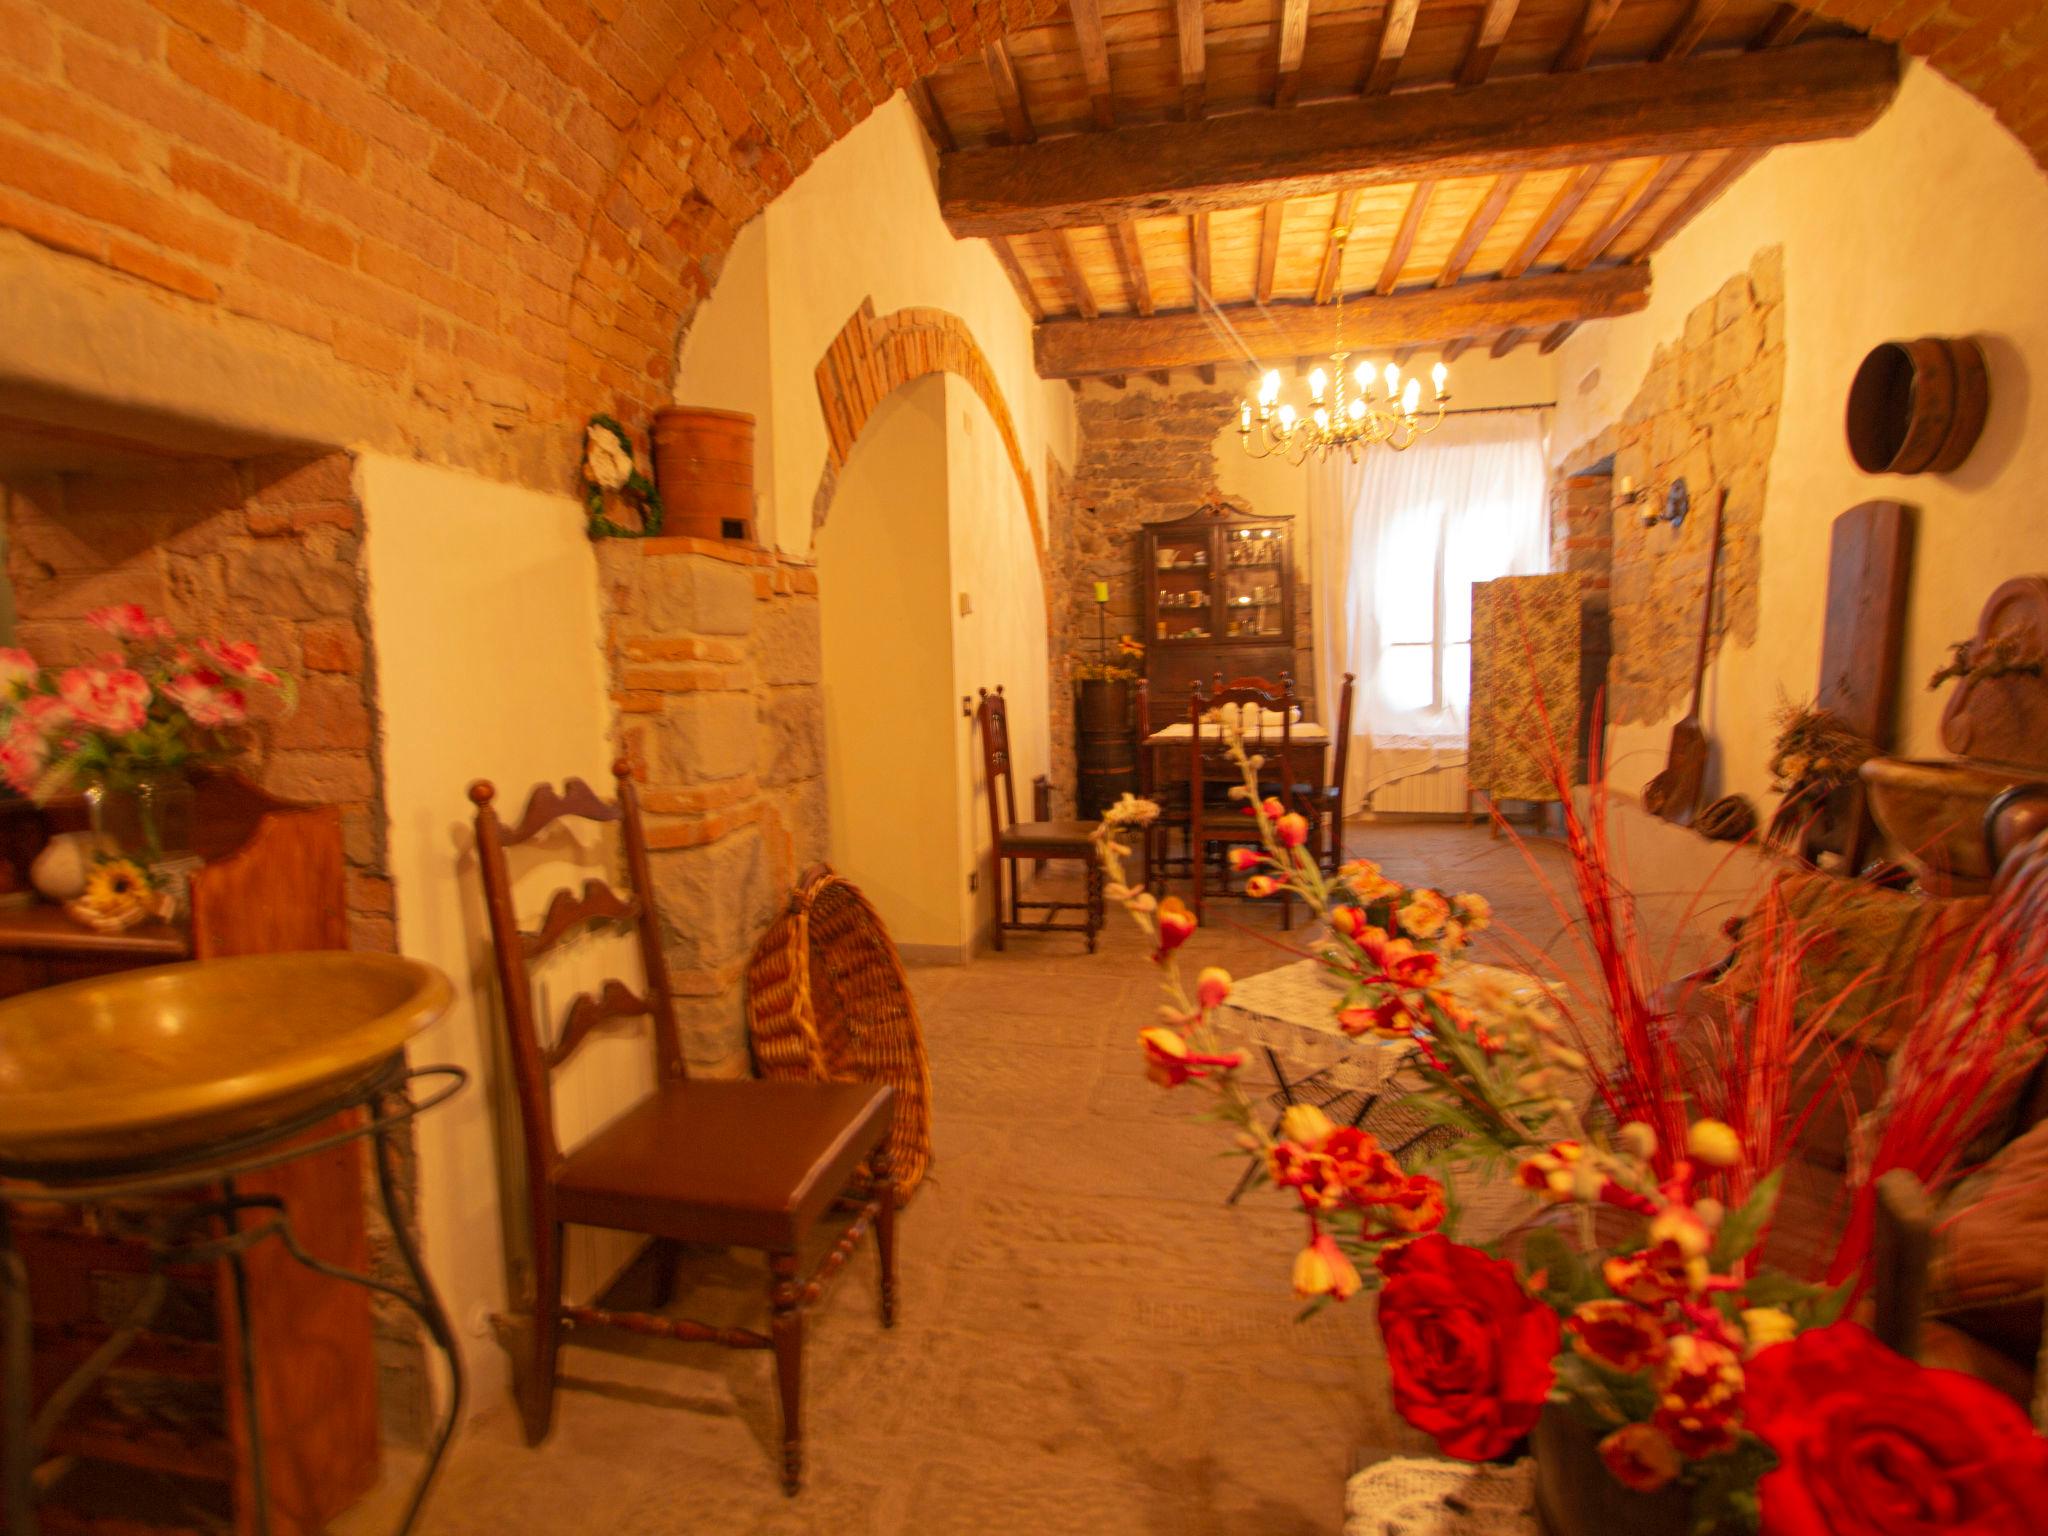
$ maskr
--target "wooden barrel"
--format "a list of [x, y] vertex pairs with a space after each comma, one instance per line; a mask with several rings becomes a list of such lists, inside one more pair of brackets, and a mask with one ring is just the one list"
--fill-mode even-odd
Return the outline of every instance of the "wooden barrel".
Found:
[[1128, 679], [1087, 679], [1080, 682], [1076, 711], [1077, 789], [1077, 815], [1084, 820], [1096, 820], [1124, 794], [1137, 792], [1137, 762], [1132, 720], [1132, 685]]
[[651, 435], [656, 481], [666, 510], [664, 533], [678, 536], [749, 541], [753, 540], [755, 418], [748, 413], [697, 407], [671, 406], [655, 411]]
[[1975, 445], [1988, 415], [1988, 373], [1982, 347], [1971, 338], [1925, 337], [1910, 341], [1887, 342], [1871, 350], [1859, 368], [1849, 391], [1846, 420], [1849, 448], [1858, 467], [1869, 473], [1946, 473], [1960, 466]]

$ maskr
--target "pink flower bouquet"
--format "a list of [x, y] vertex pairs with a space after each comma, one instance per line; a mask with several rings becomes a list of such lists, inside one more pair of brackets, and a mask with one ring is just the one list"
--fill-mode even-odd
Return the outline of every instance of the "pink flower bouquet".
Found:
[[110, 638], [113, 647], [88, 664], [49, 669], [21, 649], [0, 649], [0, 777], [19, 794], [43, 800], [71, 786], [93, 784], [119, 790], [225, 756], [235, 745], [228, 733], [247, 719], [252, 688], [275, 688], [291, 699], [291, 681], [266, 666], [254, 644], [179, 636], [168, 622], [130, 603], [88, 613], [87, 620]]

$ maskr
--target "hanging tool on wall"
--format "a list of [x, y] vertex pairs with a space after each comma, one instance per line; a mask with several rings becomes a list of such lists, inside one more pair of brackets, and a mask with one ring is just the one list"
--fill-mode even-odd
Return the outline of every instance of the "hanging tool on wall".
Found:
[[1727, 495], [1725, 488], [1718, 493], [1713, 518], [1701, 629], [1696, 656], [1691, 710], [1673, 728], [1666, 766], [1645, 785], [1642, 798], [1645, 809], [1662, 818], [1676, 822], [1689, 820], [1697, 806], [1703, 787], [1708, 745], [1700, 722], [1704, 677], [1712, 631], [1714, 600]]

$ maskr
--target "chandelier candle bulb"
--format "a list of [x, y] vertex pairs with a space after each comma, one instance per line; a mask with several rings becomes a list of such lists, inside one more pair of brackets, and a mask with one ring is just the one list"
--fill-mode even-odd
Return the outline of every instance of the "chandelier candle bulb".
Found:
[[1312, 371], [1309, 377], [1309, 384], [1312, 400], [1320, 405], [1324, 399], [1330, 378], [1323, 368], [1318, 367]]
[[1401, 385], [1401, 370], [1397, 364], [1391, 362], [1385, 367], [1384, 375], [1388, 397], [1390, 401], [1398, 395]]
[[1447, 389], [1448, 371], [1445, 364], [1440, 361], [1434, 365], [1431, 375], [1434, 386], [1435, 397], [1439, 402], [1447, 398]]
[[1410, 417], [1414, 416], [1420, 404], [1420, 381], [1410, 377], [1403, 392], [1401, 404], [1403, 414]]

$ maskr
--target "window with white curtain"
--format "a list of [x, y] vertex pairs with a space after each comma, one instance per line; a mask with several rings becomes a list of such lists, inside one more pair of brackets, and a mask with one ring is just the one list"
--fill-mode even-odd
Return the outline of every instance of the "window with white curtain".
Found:
[[1469, 703], [1471, 658], [1471, 587], [1499, 576], [1543, 573], [1549, 567], [1544, 415], [1529, 411], [1453, 416], [1436, 432], [1402, 453], [1374, 447], [1359, 464], [1330, 463], [1313, 470], [1310, 491], [1321, 697], [1333, 699], [1346, 671], [1358, 678], [1353, 725], [1356, 746], [1408, 744], [1463, 748]]

